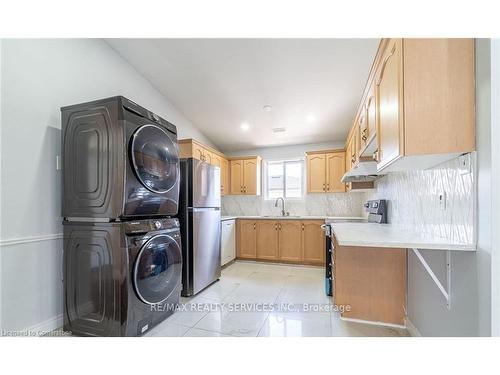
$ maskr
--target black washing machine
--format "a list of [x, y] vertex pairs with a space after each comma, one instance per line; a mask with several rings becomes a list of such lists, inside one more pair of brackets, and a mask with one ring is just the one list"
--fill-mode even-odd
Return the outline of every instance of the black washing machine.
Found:
[[172, 314], [179, 303], [181, 288], [182, 266], [181, 244], [178, 219], [154, 219], [112, 223], [80, 222], [64, 222], [64, 330], [76, 335], [87, 336], [138, 336], [145, 333]]
[[124, 220], [149, 217], [172, 216], [176, 214], [178, 209], [179, 181], [179, 155], [177, 141], [177, 130], [175, 126], [162, 118], [122, 96], [109, 98], [61, 108], [62, 116], [62, 137], [63, 151], [62, 155], [63, 177], [63, 216], [68, 220], [77, 221], [81, 218], [119, 219]]

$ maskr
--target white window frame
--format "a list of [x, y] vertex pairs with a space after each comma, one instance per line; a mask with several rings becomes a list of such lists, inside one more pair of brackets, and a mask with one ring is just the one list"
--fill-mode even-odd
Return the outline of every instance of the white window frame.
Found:
[[[264, 201], [273, 201], [277, 198], [269, 198], [268, 193], [267, 184], [268, 186], [268, 163], [274, 163], [301, 162], [302, 164], [302, 180], [301, 196], [288, 198], [289, 197], [282, 197], [289, 201], [302, 201], [305, 199], [306, 189], [306, 170], [305, 157], [296, 157], [298, 158], [276, 159], [269, 159], [263, 160], [262, 187], [263, 192], [262, 196]], [[284, 184], [286, 180], [284, 177]]]

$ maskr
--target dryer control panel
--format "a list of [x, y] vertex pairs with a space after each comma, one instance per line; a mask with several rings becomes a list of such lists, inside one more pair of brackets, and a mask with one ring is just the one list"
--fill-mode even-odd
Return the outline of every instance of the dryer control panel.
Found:
[[125, 234], [134, 234], [151, 232], [172, 229], [179, 229], [179, 223], [178, 219], [167, 218], [169, 219], [155, 219], [137, 220], [125, 222]]

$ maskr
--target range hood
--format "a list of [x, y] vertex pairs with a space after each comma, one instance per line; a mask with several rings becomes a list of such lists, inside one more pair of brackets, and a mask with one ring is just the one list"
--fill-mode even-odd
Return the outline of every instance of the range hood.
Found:
[[354, 182], [370, 182], [374, 181], [379, 178], [382, 173], [377, 172], [377, 163], [374, 161], [366, 161], [360, 160], [357, 166], [348, 172], [344, 174], [341, 180], [343, 183]]

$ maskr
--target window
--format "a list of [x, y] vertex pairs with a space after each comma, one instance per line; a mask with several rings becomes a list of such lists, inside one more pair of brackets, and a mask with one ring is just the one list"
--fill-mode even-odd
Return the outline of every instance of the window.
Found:
[[304, 166], [304, 162], [301, 158], [297, 160], [275, 161], [267, 161], [265, 171], [265, 188], [265, 199], [271, 200], [280, 197], [291, 199], [289, 198], [302, 199], [304, 189], [303, 182], [304, 178], [303, 174]]

